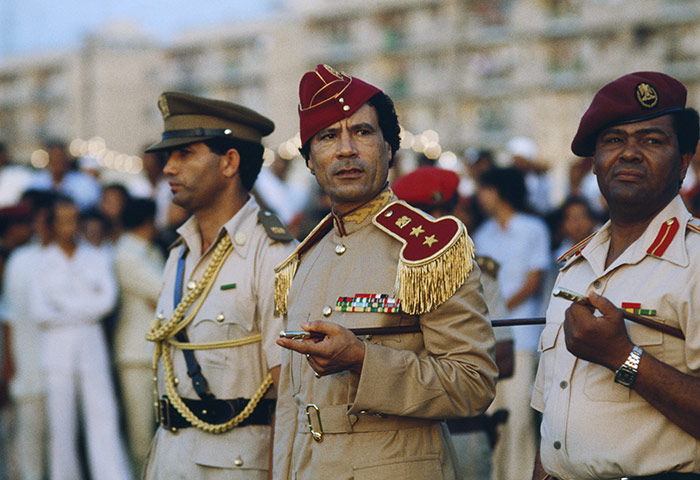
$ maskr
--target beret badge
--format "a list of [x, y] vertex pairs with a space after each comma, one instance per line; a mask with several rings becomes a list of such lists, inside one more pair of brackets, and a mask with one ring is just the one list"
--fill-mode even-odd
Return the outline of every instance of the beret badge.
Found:
[[654, 87], [647, 83], [641, 81], [636, 87], [635, 94], [637, 100], [641, 107], [648, 109], [654, 108], [658, 102], [658, 95]]

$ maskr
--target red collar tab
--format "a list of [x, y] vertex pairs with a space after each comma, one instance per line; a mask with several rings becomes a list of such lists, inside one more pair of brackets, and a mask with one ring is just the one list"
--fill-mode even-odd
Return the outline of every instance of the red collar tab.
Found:
[[680, 225], [677, 217], [672, 218], [663, 223], [655, 239], [645, 253], [658, 257], [662, 257], [668, 247], [671, 243], [679, 229]]

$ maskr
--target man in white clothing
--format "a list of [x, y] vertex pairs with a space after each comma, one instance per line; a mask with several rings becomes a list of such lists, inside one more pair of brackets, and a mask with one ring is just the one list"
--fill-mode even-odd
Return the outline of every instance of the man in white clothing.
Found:
[[39, 268], [33, 272], [31, 283], [32, 290], [29, 305], [29, 316], [36, 320], [42, 332], [42, 364], [47, 384], [47, 412], [50, 437], [50, 464], [51, 478], [72, 480], [81, 478], [77, 445], [77, 414], [80, 407], [84, 419], [90, 471], [93, 479], [129, 479], [125, 450], [119, 436], [117, 407], [110, 375], [108, 352], [100, 319], [115, 307], [117, 287], [108, 257], [93, 247], [78, 240], [79, 210], [72, 200], [62, 197], [53, 205], [48, 221], [53, 238], [50, 244], [40, 253]]

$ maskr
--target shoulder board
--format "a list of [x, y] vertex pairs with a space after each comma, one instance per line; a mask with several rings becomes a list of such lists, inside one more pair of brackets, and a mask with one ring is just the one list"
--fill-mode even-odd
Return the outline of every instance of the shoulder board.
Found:
[[264, 228], [268, 236], [272, 239], [281, 242], [287, 242], [291, 241], [295, 238], [282, 222], [277, 215], [268, 210], [261, 210], [258, 213], [258, 221]]
[[561, 263], [563, 261], [567, 261], [571, 258], [580, 254], [580, 253], [586, 246], [595, 235], [598, 232], [596, 231], [576, 244], [558, 258], [556, 259], [557, 263]]
[[429, 312], [451, 297], [467, 278], [473, 267], [474, 248], [464, 226], [457, 218], [450, 216], [435, 219], [399, 200], [389, 204], [372, 218], [373, 223], [381, 230], [403, 243], [400, 253], [400, 262], [397, 274], [397, 295], [401, 300], [401, 309], [408, 314], [420, 314]]
[[275, 269], [275, 281], [274, 316], [280, 316], [286, 314], [288, 307], [288, 295], [301, 255], [321, 239], [333, 227], [333, 219], [332, 214], [328, 214], [310, 233], [297, 247], [293, 253], [278, 266]]
[[699, 219], [695, 217], [691, 217], [691, 219], [687, 222], [687, 226], [689, 230], [696, 231], [694, 232], [700, 233], [700, 219]]
[[478, 255], [474, 258], [481, 271], [485, 274], [494, 278], [497, 278], [500, 265], [497, 261], [492, 258], [487, 256]]

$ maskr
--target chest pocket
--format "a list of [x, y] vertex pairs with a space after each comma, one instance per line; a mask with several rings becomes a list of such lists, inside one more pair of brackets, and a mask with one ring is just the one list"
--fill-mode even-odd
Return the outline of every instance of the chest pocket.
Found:
[[[256, 303], [252, 295], [248, 297], [247, 301], [243, 301], [241, 293], [234, 290], [221, 290], [217, 283], [212, 289], [197, 315], [188, 328], [190, 343], [212, 343], [246, 338], [258, 332], [255, 327], [256, 319]], [[218, 366], [224, 366], [232, 360], [233, 353], [231, 348], [221, 348], [217, 349], [198, 350], [196, 355], [201, 364], [210, 364]]]
[[[551, 385], [554, 380], [556, 363], [555, 352], [555, 347], [554, 349], [559, 332], [562, 328], [562, 324], [556, 323], [547, 323], [544, 328], [539, 339], [538, 350], [542, 356], [547, 361], [541, 361], [539, 365], [545, 367], [538, 369], [537, 375], [544, 375], [544, 385]], [[545, 396], [548, 396], [548, 391], [545, 391]]]

